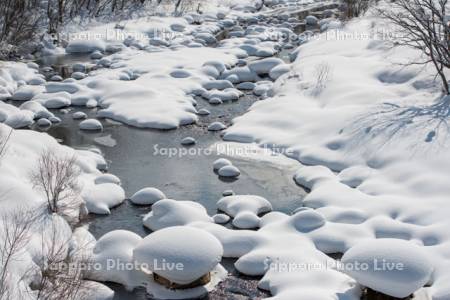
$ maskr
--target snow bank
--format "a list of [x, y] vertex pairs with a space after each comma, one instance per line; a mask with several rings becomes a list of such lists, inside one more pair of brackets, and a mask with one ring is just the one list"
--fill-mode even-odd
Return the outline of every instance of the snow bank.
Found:
[[[55, 214], [49, 216], [46, 207], [47, 201], [43, 191], [33, 187], [29, 179], [31, 171], [36, 169], [41, 154], [46, 150], [52, 150], [56, 156], [66, 157], [75, 156], [76, 160], [75, 164], [80, 168], [81, 173], [78, 179], [78, 183], [83, 192], [94, 184], [94, 179], [102, 174], [97, 168], [98, 154], [89, 151], [79, 152], [68, 147], [59, 145], [57, 141], [45, 133], [39, 133], [29, 130], [13, 130], [7, 126], [0, 123], [0, 137], [3, 142], [9, 136], [0, 164], [0, 204], [2, 215], [19, 214], [28, 220], [35, 219], [27, 235], [30, 240], [25, 240], [23, 245], [10, 265], [10, 277], [13, 282], [13, 288], [17, 295], [11, 295], [10, 299], [22, 299], [24, 294], [29, 292], [29, 287], [33, 279], [29, 277], [31, 271], [37, 271], [36, 277], [39, 276], [38, 266], [42, 267], [45, 259], [53, 249], [58, 249], [58, 259], [62, 261], [69, 252], [84, 248], [81, 243], [81, 236], [88, 237], [79, 230], [72, 236], [71, 228], [65, 219]], [[68, 208], [61, 212], [68, 218], [77, 220], [83, 205], [83, 198], [75, 197]], [[92, 283], [97, 289], [96, 293], [89, 292], [93, 299], [111, 299], [113, 292], [103, 285]], [[2, 227], [0, 231], [0, 241], [3, 245], [4, 232]], [[28, 108], [43, 108], [31, 103]], [[17, 226], [16, 221], [11, 219], [11, 227]]]
[[[448, 299], [450, 292], [445, 283], [449, 276], [448, 267], [450, 263], [447, 256], [449, 236], [444, 228], [449, 227], [447, 198], [450, 191], [445, 183], [450, 180], [449, 166], [448, 133], [445, 128], [448, 116], [436, 118], [426, 112], [437, 112], [443, 107], [448, 107], [448, 98], [441, 98], [439, 82], [435, 80], [432, 65], [403, 67], [402, 63], [421, 60], [420, 54], [410, 49], [390, 47], [384, 39], [334, 38], [335, 31], [330, 31], [298, 48], [298, 58], [290, 67], [289, 73], [276, 80], [273, 89], [273, 97], [255, 103], [246, 114], [233, 120], [233, 125], [225, 130], [224, 139], [273, 147], [307, 165], [299, 169], [294, 178], [297, 183], [312, 190], [303, 201], [304, 208], [299, 209], [293, 216], [278, 216], [268, 220], [257, 233], [258, 239], [262, 236], [270, 246], [257, 246], [239, 259], [239, 270], [256, 273], [263, 268], [263, 256], [280, 256], [287, 262], [305, 261], [294, 254], [296, 247], [300, 253], [309, 248], [312, 252], [310, 259], [321, 256], [316, 251], [327, 253], [345, 253], [355, 245], [374, 245], [372, 253], [368, 247], [361, 250], [374, 257], [405, 258], [409, 264], [411, 256], [397, 252], [394, 240], [392, 253], [376, 247], [377, 239], [407, 240], [418, 247], [411, 246], [411, 253], [422, 259], [403, 279], [411, 275], [411, 287], [402, 287], [403, 293], [410, 293], [420, 288], [427, 280], [430, 286], [420, 289], [432, 299]], [[356, 283], [347, 275], [322, 270], [314, 273], [307, 272], [309, 286], [299, 286], [300, 280], [286, 272], [267, 272], [260, 284], [271, 291], [276, 299], [290, 299], [303, 295], [309, 299], [326, 293], [327, 297], [341, 293], [348, 293], [350, 299], [358, 299]], [[356, 33], [369, 35], [385, 24], [377, 18], [367, 17], [353, 20], [340, 30], [352, 36]], [[366, 281], [360, 273], [348, 273], [361, 283], [381, 290], [379, 278], [372, 273]], [[394, 295], [404, 281], [391, 279], [382, 291]], [[340, 284], [320, 288], [317, 279], [327, 277]], [[277, 253], [273, 244], [276, 240], [291, 250], [285, 252], [280, 246]], [[432, 279], [427, 278], [430, 270], [434, 270]], [[294, 240], [303, 245], [290, 245]], [[392, 271], [392, 276], [404, 276]], [[388, 282], [389, 275], [383, 276]], [[290, 278], [297, 283], [289, 283]]]

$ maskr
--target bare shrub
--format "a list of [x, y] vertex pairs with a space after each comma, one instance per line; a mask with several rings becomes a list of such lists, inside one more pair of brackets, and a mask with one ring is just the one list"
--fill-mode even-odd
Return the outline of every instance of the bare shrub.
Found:
[[449, 85], [445, 74], [446, 69], [450, 68], [450, 31], [448, 15], [448, 0], [398, 0], [391, 3], [388, 8], [380, 8], [378, 11], [381, 16], [396, 26], [396, 35], [395, 45], [408, 47], [419, 50], [427, 58], [422, 61], [416, 62], [411, 62], [410, 65], [415, 64], [425, 64], [432, 63], [436, 69], [437, 75], [442, 80], [443, 89], [445, 94], [450, 94]]
[[0, 131], [0, 164], [2, 159], [6, 153], [7, 149], [7, 146], [13, 131], [13, 129], [10, 129], [9, 132], [5, 132], [7, 131], [2, 129]]
[[[47, 232], [42, 234], [47, 238], [42, 243], [45, 248], [40, 280], [37, 284], [37, 294], [36, 299], [41, 300], [55, 300], [59, 299], [72, 300], [87, 300], [91, 298], [90, 296], [92, 291], [89, 282], [85, 281], [86, 273], [90, 264], [90, 257], [83, 253], [84, 248], [78, 248], [74, 251], [70, 250], [71, 238], [64, 238], [64, 233], [58, 226], [58, 222], [50, 218], [50, 222], [46, 222]], [[52, 228], [48, 233], [48, 227]]]
[[332, 74], [332, 69], [329, 63], [325, 62], [316, 65], [314, 73], [315, 79], [314, 83], [313, 92], [312, 92], [314, 96], [317, 96], [325, 90], [328, 82], [331, 80]]
[[2, 0], [0, 3], [0, 48], [4, 48], [11, 44], [14, 45], [19, 46], [34, 38], [38, 33], [38, 26], [41, 20], [41, 16], [39, 12], [40, 4], [41, 2], [37, 0]]
[[29, 241], [30, 230], [35, 222], [35, 215], [33, 211], [28, 209], [22, 209], [18, 208], [8, 212], [3, 212], [0, 216], [0, 296], [0, 300], [9, 300], [19, 293], [15, 285], [17, 282], [11, 277], [11, 272], [14, 268], [14, 263], [19, 260], [20, 253], [28, 243]]
[[38, 162], [37, 169], [30, 172], [30, 179], [34, 187], [44, 192], [46, 197], [48, 210], [51, 213], [57, 213], [64, 214], [65, 209], [72, 209], [76, 208], [78, 204], [77, 200], [80, 192], [80, 188], [78, 184], [78, 177], [80, 174], [80, 170], [76, 164], [76, 160], [75, 156], [59, 155], [53, 150], [46, 149], [41, 155]]
[[346, 10], [345, 13], [348, 18], [352, 18], [359, 17], [365, 14], [373, 3], [378, 2], [374, 0], [344, 0], [343, 2]]

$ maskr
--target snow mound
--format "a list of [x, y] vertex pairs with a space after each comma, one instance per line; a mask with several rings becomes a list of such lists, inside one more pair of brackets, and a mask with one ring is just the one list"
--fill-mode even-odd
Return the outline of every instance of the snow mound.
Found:
[[291, 217], [291, 221], [296, 229], [301, 232], [306, 232], [314, 230], [325, 225], [325, 220], [323, 216], [319, 213], [313, 210], [307, 210], [299, 211]]
[[92, 261], [97, 267], [90, 271], [88, 275], [89, 279], [105, 282], [113, 282], [121, 284], [129, 288], [133, 288], [136, 284], [133, 273], [137, 271], [135, 270], [121, 269], [119, 265], [111, 266], [111, 262], [115, 262], [117, 264], [131, 264], [133, 261], [133, 251], [139, 244], [142, 240], [142, 238], [133, 232], [122, 230], [115, 230], [103, 235], [95, 244], [92, 255]]
[[236, 178], [237, 177], [241, 175], [240, 171], [237, 167], [232, 165], [227, 165], [229, 166], [225, 166], [219, 169], [218, 172], [219, 176], [224, 177]]
[[153, 231], [168, 227], [186, 225], [193, 222], [212, 222], [211, 216], [209, 217], [205, 208], [201, 205], [195, 202], [189, 201], [178, 201], [170, 199], [164, 199], [155, 203], [152, 207], [152, 211], [147, 214], [143, 219], [144, 226], [145, 226]]
[[72, 118], [76, 120], [84, 119], [88, 118], [87, 117], [86, 113], [79, 111], [77, 112], [76, 112], [72, 114]]
[[217, 224], [225, 224], [229, 222], [230, 218], [228, 215], [224, 214], [217, 214], [213, 216], [212, 215], [213, 221]]
[[182, 139], [181, 144], [184, 145], [192, 145], [196, 144], [196, 142], [195, 138], [191, 137], [186, 137]]
[[220, 131], [226, 129], [226, 125], [225, 125], [222, 123], [217, 121], [215, 122], [214, 122], [208, 125], [208, 130], [211, 131]]
[[82, 196], [86, 203], [87, 208], [89, 213], [100, 214], [110, 214], [110, 208], [114, 207], [122, 203], [125, 199], [125, 193], [123, 189], [119, 185], [111, 183], [104, 183], [95, 185], [84, 191]]
[[103, 126], [100, 121], [99, 121], [95, 119], [88, 119], [83, 121], [79, 124], [79, 128], [82, 130], [95, 131], [101, 131], [103, 130]]
[[272, 206], [269, 201], [262, 197], [253, 195], [235, 195], [233, 196], [222, 197], [217, 204], [218, 209], [225, 212], [230, 216], [234, 218], [232, 224], [238, 228], [254, 228], [259, 227], [259, 223], [260, 219], [258, 216], [260, 214], [269, 212], [272, 210]]
[[130, 199], [131, 202], [138, 205], [152, 205], [158, 201], [167, 198], [164, 193], [159, 190], [155, 188], [147, 187], [149, 188], [144, 188], [136, 192]]
[[[390, 296], [399, 298], [403, 298], [411, 295], [429, 282], [433, 270], [432, 263], [425, 252], [418, 246], [412, 242], [396, 239], [378, 239], [369, 241], [363, 241], [348, 250], [341, 259], [346, 272], [357, 280], [361, 284]], [[363, 264], [369, 268], [356, 268], [356, 264]], [[351, 266], [355, 266], [352, 271]]]
[[282, 60], [278, 58], [267, 58], [259, 60], [249, 63], [248, 66], [250, 70], [258, 74], [258, 75], [269, 74], [271, 70], [279, 65], [280, 65], [284, 64]]
[[223, 167], [226, 166], [231, 166], [232, 164], [233, 163], [229, 160], [224, 158], [220, 158], [215, 161], [214, 160], [213, 166], [213, 170], [217, 171]]
[[112, 174], [103, 174], [101, 175], [96, 177], [94, 182], [96, 183], [94, 184], [112, 183], [117, 185], [121, 185], [121, 180], [116, 176]]
[[[223, 249], [219, 240], [209, 233], [200, 229], [189, 227], [176, 226], [161, 230], [151, 234], [142, 240], [133, 251], [133, 258], [139, 264], [148, 267], [150, 271], [154, 272], [173, 282], [180, 284], [187, 284], [193, 282], [214, 269], [219, 263], [223, 254]], [[169, 268], [166, 266], [174, 266], [174, 268]]]

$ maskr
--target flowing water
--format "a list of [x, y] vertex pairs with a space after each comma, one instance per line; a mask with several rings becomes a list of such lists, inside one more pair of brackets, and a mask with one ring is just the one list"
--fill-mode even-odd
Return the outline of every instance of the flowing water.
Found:
[[[207, 125], [214, 120], [230, 125], [233, 118], [244, 114], [255, 101], [260, 101], [254, 95], [248, 94], [236, 101], [213, 106], [203, 99], [197, 99], [198, 104], [197, 109], [205, 108], [212, 112], [207, 116], [199, 116], [199, 123], [168, 131], [135, 128], [106, 119], [101, 120], [105, 129], [101, 132], [85, 132], [78, 129], [78, 121], [72, 119], [71, 114], [76, 111], [84, 111], [91, 118], [95, 118], [97, 110], [73, 107], [66, 110], [52, 111], [62, 119], [61, 123], [50, 128], [47, 132], [64, 144], [77, 149], [96, 148], [100, 150], [109, 164], [109, 172], [118, 176], [122, 181], [122, 185], [128, 197], [140, 189], [146, 187], [155, 187], [161, 190], [170, 198], [180, 200], [190, 200], [200, 202], [211, 215], [216, 213], [216, 203], [222, 196], [223, 191], [232, 189], [236, 194], [253, 194], [265, 197], [271, 202], [275, 210], [289, 213], [301, 205], [305, 191], [296, 185], [292, 179], [293, 175], [300, 165], [293, 161], [281, 165], [271, 160], [258, 161], [248, 158], [232, 158], [233, 163], [241, 170], [241, 176], [236, 180], [222, 180], [212, 170], [213, 161], [222, 156], [204, 150], [221, 141], [220, 133], [207, 131]], [[112, 230], [123, 229], [132, 231], [142, 236], [150, 233], [142, 225], [142, 216], [150, 211], [150, 207], [136, 206], [126, 200], [122, 205], [112, 209], [109, 216], [90, 216], [85, 222], [89, 227], [89, 231], [97, 238]], [[257, 289], [258, 278], [250, 278], [239, 275], [234, 268], [232, 259], [225, 259], [221, 262], [229, 272], [229, 277], [204, 299], [257, 299], [264, 298], [269, 295]], [[86, 56], [68, 56], [50, 57], [40, 61], [41, 66], [62, 65], [70, 65], [77, 62], [88, 63], [92, 61]], [[135, 299], [149, 299], [144, 290], [128, 292], [122, 286], [115, 284], [108, 284], [116, 293], [115, 300]], [[172, 156], [162, 155], [162, 149], [185, 149], [180, 143], [183, 138], [188, 136], [195, 137], [197, 144], [188, 148], [190, 155]], [[284, 50], [278, 56], [287, 62], [290, 50]]]

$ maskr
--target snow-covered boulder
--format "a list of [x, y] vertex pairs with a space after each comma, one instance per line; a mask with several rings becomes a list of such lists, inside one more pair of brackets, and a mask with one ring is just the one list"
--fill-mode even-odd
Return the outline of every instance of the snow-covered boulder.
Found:
[[97, 176], [94, 182], [96, 183], [94, 184], [112, 183], [117, 185], [121, 185], [121, 180], [116, 176], [112, 174], [104, 174]]
[[196, 143], [196, 142], [195, 138], [191, 137], [186, 137], [182, 139], [181, 144], [186, 146], [191, 145], [197, 144]]
[[226, 68], [225, 64], [221, 61], [214, 60], [212, 61], [208, 61], [204, 63], [204, 66], [211, 66], [215, 68], [218, 72], [220, 74], [226, 70]]
[[76, 120], [85, 119], [87, 118], [87, 114], [83, 112], [79, 111], [77, 112], [76, 112], [72, 114], [72, 118]]
[[214, 160], [213, 166], [213, 170], [217, 171], [223, 167], [226, 166], [231, 166], [232, 164], [233, 163], [229, 160], [224, 158], [220, 158], [215, 161]]
[[77, 80], [80, 80], [85, 78], [86, 76], [86, 74], [81, 72], [75, 72], [73, 73], [72, 73], [71, 77]]
[[198, 111], [198, 115], [205, 116], [210, 114], [210, 111], [204, 108], [203, 108]]
[[103, 126], [100, 121], [99, 121], [95, 119], [88, 119], [83, 121], [79, 124], [79, 128], [82, 130], [96, 131], [100, 131], [103, 130]]
[[225, 224], [229, 222], [230, 218], [228, 215], [224, 214], [217, 214], [212, 217], [214, 222], [217, 224]]
[[303, 232], [308, 232], [316, 229], [321, 227], [326, 224], [325, 218], [321, 214], [314, 210], [310, 209], [302, 210], [297, 212], [291, 217], [291, 221], [293, 225], [298, 231]]
[[262, 197], [254, 195], [237, 195], [233, 196], [222, 197], [217, 204], [218, 208], [222, 211], [228, 214], [229, 216], [234, 217], [233, 221], [233, 225], [239, 228], [255, 228], [259, 226], [260, 219], [258, 216], [259, 214], [266, 213], [272, 211], [272, 206], [269, 201]]
[[197, 33], [194, 35], [196, 39], [203, 41], [208, 45], [213, 44], [217, 42], [216, 38], [210, 33], [203, 32], [201, 33]]
[[53, 81], [58, 82], [63, 81], [63, 78], [59, 75], [53, 75], [50, 79], [50, 81]]
[[240, 171], [236, 166], [230, 165], [232, 166], [225, 166], [219, 169], [218, 172], [219, 176], [224, 177], [235, 178], [239, 176], [240, 176]]
[[[375, 290], [387, 295], [398, 298], [404, 298], [411, 295], [428, 283], [433, 271], [433, 265], [431, 260], [427, 254], [420, 246], [408, 241], [396, 239], [376, 239], [368, 241], [362, 241], [347, 251], [344, 255], [341, 262], [345, 272], [354, 278], [361, 284]], [[365, 267], [356, 268], [357, 265]]]
[[254, 72], [260, 75], [265, 74], [269, 74], [272, 69], [277, 66], [283, 64], [283, 62], [280, 58], [270, 57], [272, 58], [267, 58], [255, 61], [252, 62], [248, 64], [248, 67]]
[[256, 86], [256, 84], [252, 82], [241, 82], [243, 83], [239, 83], [236, 87], [237, 89], [242, 90], [253, 90]]
[[39, 94], [44, 91], [44, 87], [40, 85], [23, 85], [16, 90], [12, 96], [12, 100], [21, 101], [26, 101], [30, 100], [35, 96]]
[[315, 26], [317, 25], [319, 21], [317, 17], [310, 15], [305, 18], [305, 20], [307, 25]]
[[143, 219], [144, 226], [154, 231], [168, 227], [186, 225], [193, 222], [212, 222], [211, 217], [209, 217], [205, 208], [198, 203], [190, 201], [178, 201], [170, 199], [164, 199], [155, 203], [152, 207], [152, 211], [146, 215]]
[[170, 25], [171, 30], [175, 31], [176, 32], [181, 32], [185, 30], [186, 26], [186, 24], [178, 23], [174, 23]]
[[132, 264], [133, 260], [133, 250], [142, 240], [142, 238], [136, 234], [132, 232], [124, 230], [115, 230], [109, 232], [101, 237], [96, 243], [93, 250], [93, 254], [91, 259], [93, 264], [97, 265], [97, 267], [92, 269], [88, 274], [88, 278], [94, 280], [105, 282], [113, 282], [121, 284], [127, 287], [134, 287], [135, 283], [133, 277], [133, 270], [125, 270], [117, 265], [115, 267], [111, 267], [111, 262], [118, 264]]
[[37, 125], [40, 127], [49, 127], [53, 124], [52, 123], [49, 119], [44, 118], [41, 118], [37, 121]]
[[26, 110], [30, 111], [34, 113], [34, 118], [44, 118], [48, 119], [55, 115], [46, 109], [43, 105], [38, 102], [34, 101], [28, 101], [21, 104], [19, 108], [22, 110]]
[[[223, 254], [223, 250], [222, 245], [216, 237], [206, 231], [196, 228], [184, 226], [176, 226], [158, 231], [149, 235], [140, 242], [133, 252], [133, 258], [140, 265], [147, 266], [150, 270], [174, 283], [181, 284], [188, 284], [193, 282], [207, 274], [215, 268], [219, 263]], [[162, 266], [173, 266], [174, 268], [163, 267]]]
[[226, 125], [223, 124], [223, 123], [216, 121], [218, 122], [214, 122], [208, 125], [208, 130], [211, 131], [220, 131], [226, 129]]
[[210, 99], [209, 100], [208, 102], [213, 105], [218, 105], [223, 103], [223, 102], [220, 98], [214, 97]]
[[208, 81], [204, 83], [203, 84], [203, 88], [207, 89], [208, 90], [215, 89], [219, 90], [223, 90], [227, 88], [233, 88], [233, 84], [230, 81], [226, 80], [214, 80], [212, 81]]
[[110, 208], [114, 207], [122, 203], [125, 199], [125, 193], [123, 189], [119, 185], [111, 183], [105, 183], [103, 184], [98, 184], [84, 190], [82, 197], [86, 203], [86, 207], [89, 213], [100, 214], [110, 214]]
[[99, 51], [94, 51], [90, 56], [91, 59], [101, 59], [103, 56], [103, 54]]
[[291, 68], [290, 65], [286, 64], [282, 64], [280, 65], [279, 65], [270, 70], [269, 75], [272, 80], [276, 80], [283, 75], [290, 72]]
[[45, 78], [44, 78], [40, 76], [37, 76], [27, 81], [27, 84], [32, 85], [44, 85], [46, 82]]
[[136, 192], [130, 199], [131, 202], [138, 205], [152, 205], [158, 201], [167, 198], [164, 193], [157, 189], [156, 188], [148, 187], [149, 188], [144, 188]]

